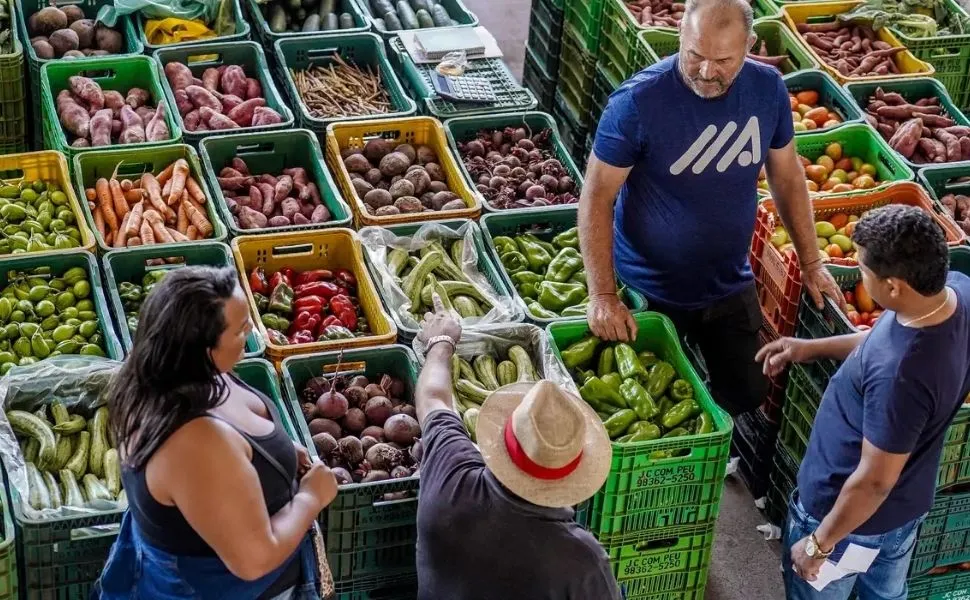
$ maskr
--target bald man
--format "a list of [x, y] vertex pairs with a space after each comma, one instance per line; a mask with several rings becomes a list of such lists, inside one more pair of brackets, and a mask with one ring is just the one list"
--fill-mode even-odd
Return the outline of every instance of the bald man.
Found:
[[699, 346], [708, 367], [717, 402], [734, 415], [756, 408], [766, 399], [767, 383], [755, 360], [762, 317], [748, 256], [755, 221], [758, 173], [765, 165], [775, 203], [801, 261], [802, 282], [820, 307], [823, 293], [841, 301], [840, 291], [820, 260], [805, 178], [795, 150], [793, 125], [787, 90], [779, 72], [772, 67], [745, 58], [755, 42], [751, 8], [746, 0], [688, 0], [681, 25], [679, 53], [639, 72], [613, 93], [600, 120], [579, 205], [579, 227], [590, 296], [588, 318], [592, 331], [604, 339], [627, 340], [637, 335], [635, 323], [617, 296], [614, 269], [623, 283], [645, 294], [650, 308], [670, 316], [680, 333]]

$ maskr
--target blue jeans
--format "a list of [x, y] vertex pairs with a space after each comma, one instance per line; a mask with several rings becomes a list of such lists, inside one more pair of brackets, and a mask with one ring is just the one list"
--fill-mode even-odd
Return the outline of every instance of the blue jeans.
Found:
[[850, 543], [869, 548], [879, 548], [879, 553], [866, 573], [852, 575], [830, 583], [820, 592], [796, 574], [792, 568], [791, 549], [796, 543], [816, 530], [820, 522], [807, 513], [799, 500], [795, 491], [789, 503], [789, 513], [783, 536], [782, 567], [787, 599], [792, 600], [848, 600], [854, 589], [860, 600], [905, 600], [908, 594], [907, 575], [919, 528], [925, 516], [916, 519], [896, 529], [881, 535], [849, 535], [837, 545], [831, 559], [836, 563]]

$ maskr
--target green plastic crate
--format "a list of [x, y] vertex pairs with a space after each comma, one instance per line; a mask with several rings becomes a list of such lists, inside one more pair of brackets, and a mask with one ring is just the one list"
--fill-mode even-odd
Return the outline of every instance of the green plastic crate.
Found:
[[[639, 53], [639, 33], [643, 29], [626, 6], [623, 0], [605, 0], [603, 10], [600, 33], [598, 58], [602, 67], [608, 71], [613, 79], [624, 81], [648, 64], [640, 64], [640, 61], [649, 59]], [[665, 27], [652, 27], [648, 29], [676, 33], [676, 29]]]
[[[501, 267], [501, 261], [493, 241], [496, 236], [513, 236], [527, 232], [534, 233], [537, 237], [548, 242], [559, 233], [576, 226], [578, 213], [575, 206], [563, 206], [561, 207], [544, 207], [537, 209], [526, 209], [488, 213], [482, 217], [480, 224], [485, 242], [494, 264], [499, 265], [499, 271], [504, 281], [504, 287], [513, 294], [527, 321], [543, 326], [560, 321], [573, 321], [571, 317], [562, 317], [555, 319], [545, 319], [533, 316], [528, 310], [525, 302], [516, 290], [506, 270]], [[623, 290], [622, 298], [631, 311], [635, 313], [644, 310], [647, 300], [639, 293], [627, 287]]]
[[756, 23], [764, 20], [781, 20], [781, 10], [770, 0], [754, 0], [752, 3], [753, 15]]
[[[24, 76], [24, 56], [23, 45], [17, 27], [13, 27], [11, 32], [12, 52], [0, 55], [0, 153], [11, 153], [24, 151], [26, 142], [27, 113], [28, 107]], [[0, 0], [11, 15], [11, 24], [17, 20], [15, 0]]]
[[[349, 207], [337, 191], [337, 187], [324, 163], [324, 158], [317, 138], [310, 131], [303, 129], [292, 129], [287, 131], [270, 131], [258, 133], [215, 136], [206, 138], [200, 143], [199, 150], [204, 169], [214, 201], [231, 237], [243, 235], [275, 234], [289, 231], [351, 226], [352, 215]], [[324, 203], [331, 214], [331, 220], [321, 224], [291, 225], [280, 227], [249, 230], [239, 227], [235, 222], [227, 206], [217, 177], [222, 168], [229, 166], [233, 157], [243, 158], [255, 174], [269, 173], [278, 176], [284, 168], [303, 167], [316, 184]]]
[[168, 44], [150, 44], [145, 35], [145, 18], [140, 11], [131, 17], [140, 40], [144, 47], [145, 54], [152, 55], [157, 50], [191, 45], [217, 43], [250, 39], [250, 26], [243, 15], [239, 0], [229, 0], [235, 26], [233, 34], [218, 36], [203, 40], [198, 40]]
[[[474, 138], [481, 129], [498, 129], [523, 126], [533, 133], [545, 128], [553, 130], [550, 140], [555, 158], [559, 161], [576, 184], [575, 194], [577, 198], [583, 182], [583, 177], [560, 138], [555, 120], [546, 112], [503, 113], [485, 116], [461, 117], [449, 119], [443, 123], [451, 150], [456, 157], [463, 176], [471, 189], [476, 189], [477, 182], [473, 181], [461, 157], [458, 146], [459, 142], [466, 142]], [[491, 207], [482, 196], [481, 200], [484, 212], [504, 212], [517, 209], [499, 209]]]
[[[147, 171], [157, 175], [174, 161], [183, 158], [188, 162], [191, 174], [202, 190], [208, 201], [203, 205], [213, 228], [213, 235], [207, 240], [214, 241], [224, 241], [227, 237], [226, 227], [222, 222], [212, 200], [214, 197], [205, 178], [198, 155], [192, 147], [183, 144], [141, 149], [119, 146], [115, 149], [95, 150], [75, 156], [72, 167], [75, 190], [79, 198], [85, 198], [84, 190], [89, 187], [93, 187], [98, 178], [109, 178], [117, 169], [118, 178], [137, 178]], [[86, 222], [91, 229], [101, 253], [114, 249], [107, 245], [95, 226], [92, 212], [87, 202], [82, 200], [81, 205]]]
[[167, 78], [162, 76], [162, 84], [168, 104], [173, 110], [173, 115], [183, 134], [184, 141], [197, 146], [201, 140], [211, 136], [229, 133], [251, 133], [281, 129], [292, 129], [294, 122], [293, 113], [285, 103], [274, 82], [263, 50], [257, 43], [249, 41], [234, 41], [205, 44], [166, 46], [154, 52], [154, 59], [163, 75], [164, 66], [170, 62], [177, 62], [187, 65], [196, 77], [201, 78], [202, 73], [209, 68], [217, 68], [222, 65], [236, 65], [242, 67], [247, 76], [258, 80], [268, 108], [275, 110], [282, 117], [282, 121], [277, 124], [254, 126], [230, 130], [192, 132], [185, 129], [182, 115], [178, 111], [173, 90]]
[[567, 28], [563, 38], [561, 57], [556, 95], [569, 109], [574, 119], [584, 126], [587, 124], [596, 65], [596, 56], [584, 51], [573, 31]]
[[587, 159], [585, 153], [585, 142], [590, 130], [589, 119], [589, 112], [584, 113], [581, 120], [568, 105], [562, 95], [560, 90], [557, 90], [554, 96], [554, 105], [552, 111], [552, 115], [559, 126], [558, 130], [562, 143], [575, 161], [584, 169]]
[[4, 471], [3, 476], [3, 485], [4, 489], [0, 490], [0, 510], [2, 510], [2, 541], [0, 541], [0, 600], [16, 600], [20, 598], [19, 592], [16, 536], [11, 507], [11, 501], [8, 492], [10, 487], [6, 480], [6, 475]]
[[522, 85], [533, 93], [537, 100], [537, 105], [540, 110], [548, 111], [552, 109], [557, 81], [558, 67], [552, 76], [546, 70], [532, 48], [526, 45], [523, 69]]
[[[256, 37], [264, 48], [272, 49], [275, 42], [280, 39], [290, 39], [298, 37], [304, 37], [327, 32], [323, 31], [317, 32], [287, 31], [283, 33], [276, 33], [270, 30], [268, 20], [262, 11], [269, 5], [255, 0], [240, 0], [251, 23]], [[354, 27], [335, 31], [341, 33], [364, 32], [369, 31], [371, 27], [369, 19], [365, 15], [363, 11], [354, 0], [339, 0], [337, 14], [348, 13], [352, 16]]]
[[950, 182], [955, 179], [962, 177], [970, 177], [970, 164], [962, 163], [958, 164], [940, 164], [925, 166], [917, 170], [917, 180], [928, 192], [931, 198], [938, 204], [940, 199], [948, 193], [961, 194], [966, 195], [970, 194], [970, 181], [964, 183]]
[[[337, 593], [362, 592], [388, 585], [398, 585], [414, 578], [417, 508], [418, 476], [366, 484], [342, 485], [336, 498], [321, 514], [319, 520]], [[283, 359], [281, 370], [288, 405], [303, 442], [314, 459], [318, 456], [301, 409], [303, 387], [312, 378], [333, 374], [324, 367], [341, 365], [340, 373], [362, 374], [371, 378], [386, 374], [401, 378], [405, 384], [405, 401], [413, 398], [419, 372], [417, 360], [411, 349], [401, 345], [389, 345], [370, 348], [296, 356]], [[396, 500], [384, 500], [384, 494], [405, 492], [407, 496]]]
[[571, 30], [584, 51], [589, 54], [596, 55], [599, 47], [600, 26], [602, 19], [604, 0], [565, 0], [564, 20], [566, 29]]
[[455, 102], [439, 97], [431, 80], [436, 64], [417, 64], [413, 61], [399, 38], [393, 38], [388, 43], [396, 71], [403, 73], [404, 80], [414, 99], [419, 102], [421, 111], [441, 119], [467, 115], [490, 114], [503, 111], [525, 111], [535, 109], [538, 100], [531, 92], [520, 84], [507, 65], [501, 58], [469, 58], [463, 75], [488, 80], [497, 98], [496, 102], [482, 103]]
[[679, 34], [674, 31], [663, 29], [645, 29], [640, 31], [638, 35], [641, 47], [647, 48], [647, 56], [652, 58], [654, 62], [645, 61], [644, 66], [648, 66], [679, 52]]
[[[816, 91], [819, 95], [819, 104], [838, 114], [843, 118], [843, 122], [824, 131], [831, 131], [850, 123], [860, 123], [863, 119], [861, 108], [847, 92], [844, 87], [839, 85], [828, 73], [818, 70], [804, 70], [791, 73], [784, 76], [784, 81], [789, 92], [796, 93], [807, 90]], [[800, 132], [796, 131], [796, 137], [818, 132], [813, 129], [812, 131]]]
[[[461, 0], [442, 0], [435, 3], [442, 5], [447, 11], [451, 19], [456, 22], [454, 26], [463, 27], [473, 27], [478, 26], [479, 22], [478, 17], [466, 7]], [[377, 21], [380, 16], [373, 13], [372, 5], [368, 3], [368, 0], [357, 0], [359, 7], [363, 11], [370, 22], [372, 29], [378, 33], [386, 42], [397, 36], [397, 32], [383, 29]], [[411, 31], [427, 31], [433, 28], [419, 28]]]
[[[595, 73], [591, 97], [590, 116], [590, 135], [595, 137], [595, 132], [599, 121], [605, 111], [610, 96], [621, 84], [621, 82], [616, 81], [602, 63], [597, 63]], [[591, 146], [587, 145], [587, 150], [591, 150]]]
[[[123, 281], [139, 284], [147, 271], [168, 270], [187, 265], [192, 266], [234, 267], [231, 250], [224, 243], [207, 241], [195, 241], [195, 242], [167, 245], [140, 246], [108, 252], [103, 258], [104, 269], [103, 273], [108, 298], [122, 345], [126, 353], [132, 349], [133, 339], [126, 324], [125, 312], [118, 288]], [[245, 358], [256, 358], [262, 355], [265, 347], [262, 337], [255, 330], [247, 336]], [[146, 266], [145, 261], [151, 259], [177, 257], [183, 260], [183, 264], [168, 264], [161, 266]]]
[[766, 499], [765, 513], [771, 523], [782, 526], [787, 518], [789, 498], [796, 485], [798, 465], [784, 446], [779, 441], [773, 459], [773, 467], [770, 476], [770, 485]]
[[965, 600], [970, 598], [970, 572], [957, 570], [945, 574], [935, 575], [928, 575], [912, 578], [908, 582], [909, 587], [908, 600]]
[[552, 6], [550, 0], [533, 0], [531, 8], [527, 44], [532, 51], [545, 72], [558, 72], [564, 14], [562, 10]]
[[164, 105], [166, 122], [171, 136], [168, 140], [113, 146], [132, 150], [154, 150], [162, 146], [178, 143], [182, 137], [182, 132], [175, 118], [175, 109], [167, 102], [160, 76], [151, 58], [144, 56], [130, 56], [116, 59], [87, 59], [48, 61], [41, 69], [41, 84], [44, 120], [44, 131], [45, 143], [48, 148], [62, 152], [69, 160], [75, 156], [101, 151], [101, 148], [75, 148], [71, 146], [57, 116], [55, 99], [59, 92], [69, 88], [68, 81], [69, 77], [80, 74], [85, 74], [96, 82], [105, 90], [117, 90], [125, 96], [130, 88], [137, 87], [144, 89], [150, 93], [152, 103], [157, 106]]
[[[886, 92], [896, 92], [900, 94], [908, 101], [914, 102], [920, 98], [929, 97], [936, 97], [940, 99], [940, 103], [946, 113], [959, 125], [970, 125], [970, 121], [952, 101], [946, 89], [940, 81], [929, 77], [914, 78], [876, 82], [854, 83], [845, 84], [844, 88], [860, 108], [864, 109], [877, 88], [881, 88]], [[913, 169], [921, 169], [924, 165], [915, 163], [904, 157], [898, 155], [903, 162]], [[970, 161], [961, 161], [945, 164], [949, 166], [970, 165]]]
[[295, 442], [300, 442], [301, 438], [287, 407], [276, 371], [272, 364], [265, 359], [257, 358], [248, 358], [239, 362], [233, 369], [236, 375], [245, 383], [266, 395], [273, 403], [280, 415], [281, 422], [288, 437]]
[[953, 566], [970, 560], [970, 493], [944, 493], [937, 493], [933, 506], [919, 530], [915, 549], [913, 554], [909, 572], [910, 577], [922, 575], [935, 567]]
[[[669, 318], [653, 311], [634, 314], [638, 327], [637, 338], [631, 344], [636, 351], [650, 350], [674, 366], [679, 376], [692, 384], [698, 404], [713, 417], [715, 431], [709, 434], [684, 436], [630, 444], [613, 443], [612, 467], [604, 485], [589, 501], [584, 525], [605, 545], [624, 543], [635, 540], [646, 531], [659, 528], [714, 522], [717, 518], [733, 427], [732, 419], [716, 404], [683, 350], [677, 332]], [[557, 359], [561, 360], [561, 351], [590, 334], [585, 318], [550, 324], [547, 329]], [[663, 450], [689, 454], [662, 459], [650, 458], [651, 453]]]
[[[413, 115], [417, 109], [416, 104], [405, 92], [387, 57], [381, 38], [372, 33], [338, 33], [277, 40], [274, 44], [277, 66], [277, 80], [282, 83], [290, 103], [295, 109], [298, 125], [319, 135], [325, 135], [328, 124], [339, 121], [355, 121], [379, 118], [393, 118]], [[394, 112], [375, 115], [330, 118], [324, 119], [311, 116], [299, 96], [290, 69], [303, 70], [315, 65], [328, 65], [335, 55], [362, 68], [370, 68], [378, 72], [394, 108]]]
[[713, 551], [715, 528], [714, 522], [700, 526], [678, 527], [662, 527], [652, 530], [634, 541], [605, 546], [610, 565], [626, 599], [670, 598], [703, 600]]

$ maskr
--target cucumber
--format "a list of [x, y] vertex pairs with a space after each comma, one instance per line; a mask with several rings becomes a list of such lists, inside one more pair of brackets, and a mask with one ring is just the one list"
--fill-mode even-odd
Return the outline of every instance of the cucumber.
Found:
[[419, 28], [434, 28], [435, 24], [429, 12], [422, 8], [417, 10], [416, 17], [418, 22]]
[[355, 23], [353, 17], [350, 13], [342, 13], [339, 17], [339, 29], [350, 29], [355, 27]]
[[417, 12], [418, 10], [422, 9], [430, 11], [430, 3], [426, 0], [410, 0], [411, 7]]
[[56, 442], [53, 431], [47, 421], [34, 414], [25, 411], [11, 410], [6, 413], [11, 426], [15, 432], [37, 440], [40, 445], [37, 458], [37, 466], [41, 469], [46, 469], [53, 463], [56, 457]]
[[40, 447], [39, 443], [35, 438], [31, 438], [26, 442], [26, 446], [23, 450], [25, 461], [32, 462], [36, 462]]
[[56, 458], [51, 470], [59, 470], [64, 468], [72, 456], [73, 450], [72, 436], [62, 435], [58, 435], [58, 439], [56, 447]]
[[91, 434], [86, 431], [81, 431], [78, 435], [75, 451], [68, 462], [65, 468], [73, 473], [76, 479], [80, 479], [87, 471], [89, 459]]
[[269, 27], [271, 32], [276, 33], [284, 33], [287, 29], [287, 17], [285, 9], [281, 6], [277, 4], [272, 7], [269, 18]]
[[97, 476], [92, 473], [88, 473], [83, 477], [82, 482], [88, 501], [103, 500], [114, 500], [114, 496], [109, 492], [107, 488]]
[[71, 415], [68, 421], [56, 424], [52, 429], [55, 434], [68, 435], [72, 435], [84, 430], [87, 426], [87, 422], [85, 418], [79, 415]]
[[449, 13], [442, 5], [437, 4], [431, 8], [430, 13], [432, 17], [434, 24], [439, 27], [446, 27], [451, 25], [451, 19]]
[[304, 21], [301, 30], [303, 32], [315, 32], [320, 30], [320, 26], [321, 18], [319, 14], [314, 13], [309, 15]]
[[60, 508], [62, 505], [62, 499], [60, 487], [52, 473], [45, 471], [42, 476], [50, 497], [51, 508]]
[[396, 7], [397, 13], [404, 28], [409, 30], [418, 28], [418, 22], [415, 13], [411, 7], [407, 0], [398, 0]]
[[31, 462], [26, 462], [27, 476], [27, 480], [29, 492], [28, 502], [31, 507], [37, 510], [40, 510], [51, 507], [49, 492], [43, 477], [37, 467]]
[[324, 18], [322, 24], [322, 31], [334, 31], [339, 29], [339, 20], [338, 16], [334, 13], [328, 13]]
[[114, 449], [110, 449], [105, 453], [104, 460], [104, 467], [106, 484], [109, 491], [113, 496], [117, 496], [121, 490], [121, 470], [120, 457], [118, 451]]
[[324, 19], [327, 14], [336, 13], [336, 0], [322, 0], [320, 3], [317, 14], [319, 15], [321, 19]]
[[389, 12], [384, 15], [385, 31], [399, 31], [404, 29], [400, 20], [395, 12]]
[[374, 11], [375, 15], [383, 16], [390, 12], [394, 12], [394, 6], [390, 0], [378, 0], [373, 3]]
[[107, 428], [108, 410], [106, 406], [98, 408], [93, 419], [89, 423], [89, 428], [91, 435], [91, 443], [88, 470], [98, 477], [103, 477], [104, 473], [103, 464], [104, 453], [110, 448], [107, 442]]
[[62, 469], [59, 473], [61, 483], [62, 499], [62, 505], [80, 507], [84, 505], [84, 499], [82, 495], [76, 479], [73, 472], [67, 469]]

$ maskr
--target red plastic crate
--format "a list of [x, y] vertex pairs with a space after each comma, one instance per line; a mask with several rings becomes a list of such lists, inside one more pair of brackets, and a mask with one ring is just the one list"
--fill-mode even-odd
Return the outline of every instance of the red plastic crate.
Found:
[[[769, 423], [776, 425], [780, 423], [788, 379], [788, 368], [786, 367], [784, 371], [775, 377], [769, 377], [769, 390], [765, 402], [761, 405], [761, 409]], [[779, 335], [766, 325], [759, 331], [759, 338], [762, 346], [778, 339]]]

